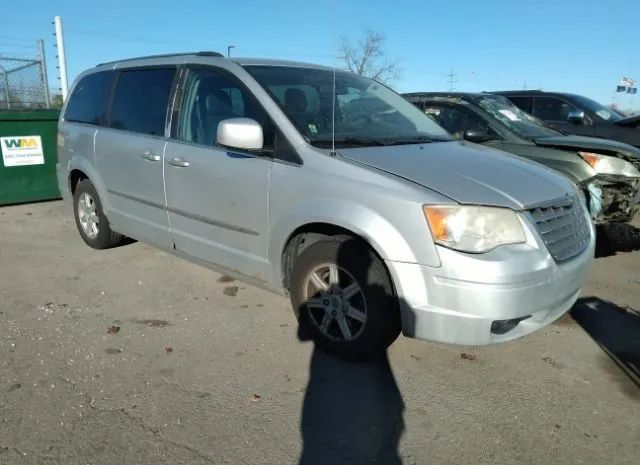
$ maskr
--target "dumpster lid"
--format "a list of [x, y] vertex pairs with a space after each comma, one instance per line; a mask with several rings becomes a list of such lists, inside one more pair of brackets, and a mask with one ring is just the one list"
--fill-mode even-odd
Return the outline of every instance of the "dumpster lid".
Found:
[[30, 109], [28, 110], [0, 110], [0, 121], [26, 120], [26, 121], [49, 120], [55, 120], [59, 119], [60, 109]]

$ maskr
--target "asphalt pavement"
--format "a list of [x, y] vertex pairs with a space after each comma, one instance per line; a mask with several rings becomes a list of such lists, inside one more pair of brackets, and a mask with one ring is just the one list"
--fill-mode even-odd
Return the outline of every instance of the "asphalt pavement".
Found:
[[106, 251], [91, 250], [79, 238], [70, 209], [61, 202], [0, 207], [0, 465], [169, 464], [302, 464], [306, 465], [373, 464], [637, 464], [640, 459], [640, 236], [632, 251], [605, 250], [594, 263], [580, 301], [568, 315], [536, 333], [508, 344], [486, 347], [456, 347], [399, 338], [383, 360], [366, 364], [341, 363], [315, 350], [312, 343], [300, 339], [288, 300], [233, 280], [137, 242]]

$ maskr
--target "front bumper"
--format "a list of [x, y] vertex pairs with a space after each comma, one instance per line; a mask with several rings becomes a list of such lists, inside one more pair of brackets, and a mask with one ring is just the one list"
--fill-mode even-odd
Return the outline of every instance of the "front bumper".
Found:
[[588, 205], [593, 219], [596, 224], [604, 224], [616, 222], [628, 222], [637, 214], [640, 207], [640, 178], [633, 178], [625, 176], [605, 175], [599, 175], [588, 182], [586, 186], [588, 199]]
[[[438, 246], [442, 266], [437, 268], [408, 263], [386, 261], [399, 297], [404, 335], [424, 340], [465, 345], [484, 345], [508, 341], [523, 336], [552, 322], [570, 309], [577, 299], [595, 250], [595, 235], [592, 227], [589, 245], [581, 254], [566, 262], [556, 263], [540, 240], [529, 232], [528, 243], [501, 247], [485, 254], [466, 254]], [[494, 330], [505, 320], [514, 320], [506, 323], [507, 331]]]

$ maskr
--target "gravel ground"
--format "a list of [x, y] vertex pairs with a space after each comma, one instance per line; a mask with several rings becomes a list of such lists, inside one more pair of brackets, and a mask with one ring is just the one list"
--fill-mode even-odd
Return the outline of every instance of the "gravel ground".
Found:
[[288, 301], [137, 243], [106, 251], [95, 251], [85, 246], [76, 232], [71, 212], [61, 201], [0, 208], [0, 464], [136, 464], [303, 464], [307, 465], [370, 464], [638, 464], [640, 448], [640, 251], [610, 253], [594, 263], [582, 297], [570, 315], [524, 339], [494, 347], [453, 347], [400, 338], [390, 349], [387, 360], [359, 365], [342, 363], [315, 351], [311, 343], [299, 340]]

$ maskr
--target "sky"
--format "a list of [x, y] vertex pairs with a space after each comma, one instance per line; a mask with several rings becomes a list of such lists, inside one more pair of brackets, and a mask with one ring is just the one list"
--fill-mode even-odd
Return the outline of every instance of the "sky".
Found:
[[187, 51], [212, 50], [226, 53], [228, 45], [234, 45], [232, 56], [279, 58], [341, 66], [333, 51], [343, 36], [357, 43], [367, 28], [384, 33], [389, 57], [400, 60], [401, 77], [391, 85], [399, 92], [449, 90], [448, 74], [455, 73], [454, 89], [461, 91], [481, 91], [538, 88], [551, 91], [566, 91], [588, 96], [605, 104], [615, 102], [622, 108], [640, 109], [640, 95], [615, 94], [615, 87], [623, 76], [640, 79], [640, 54], [638, 48], [638, 27], [640, 23], [640, 2], [612, 3], [601, 0], [421, 0], [317, 0], [310, 2], [295, 0], [227, 0], [137, 1], [22, 0], [13, 3], [0, 29], [0, 55], [30, 53], [36, 39], [44, 39], [51, 87], [58, 87], [52, 19], [57, 15], [63, 18], [69, 81], [73, 80], [81, 71], [102, 62], [141, 55]]

